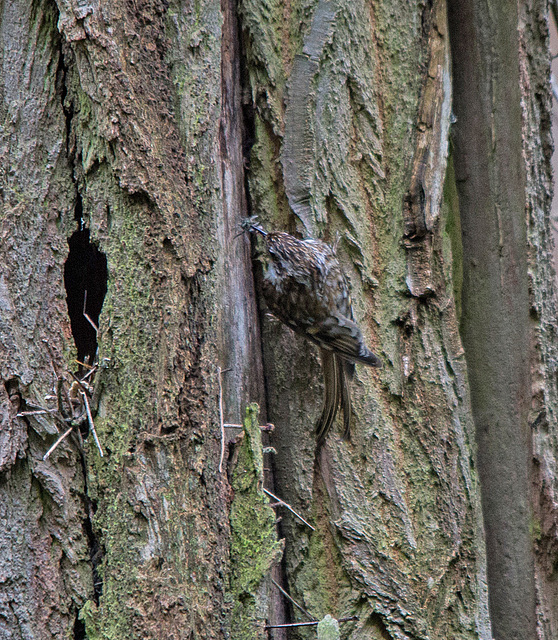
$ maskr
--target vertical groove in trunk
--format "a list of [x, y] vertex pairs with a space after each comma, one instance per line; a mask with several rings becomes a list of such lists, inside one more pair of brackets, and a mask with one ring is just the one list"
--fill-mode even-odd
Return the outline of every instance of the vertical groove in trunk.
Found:
[[245, 185], [243, 144], [245, 139], [241, 93], [240, 62], [240, 48], [237, 13], [235, 0], [222, 0], [221, 7], [223, 15], [221, 72], [222, 108], [219, 129], [220, 175], [222, 195], [222, 214], [217, 217], [217, 227], [220, 244], [218, 262], [222, 280], [222, 294], [220, 303], [221, 351], [222, 368], [228, 370], [224, 378], [226, 409], [225, 422], [237, 422], [241, 419], [245, 406], [250, 402], [258, 402], [265, 418], [265, 405], [259, 324], [250, 259], [250, 241], [246, 234], [241, 232], [240, 221], [248, 215]]
[[[251, 264], [250, 241], [248, 234], [242, 232], [240, 223], [248, 214], [245, 172], [245, 163], [247, 159], [248, 133], [244, 115], [241, 72], [242, 56], [237, 4], [236, 0], [221, 0], [221, 9], [223, 14], [221, 71], [222, 109], [219, 127], [220, 174], [222, 197], [222, 214], [217, 219], [220, 248], [218, 259], [222, 291], [219, 307], [221, 336], [220, 355], [224, 373], [225, 422], [238, 422], [248, 403], [255, 402], [259, 403], [262, 422], [266, 417], [266, 404], [260, 328]], [[269, 598], [267, 615], [271, 624], [281, 624], [285, 619], [283, 598], [276, 587], [268, 584]], [[266, 455], [266, 479], [273, 490], [272, 461]], [[273, 563], [270, 570], [272, 577], [282, 583], [280, 563]], [[284, 629], [276, 629], [270, 633], [275, 640], [283, 640], [286, 636]], [[233, 633], [238, 634], [237, 621], [232, 620]]]

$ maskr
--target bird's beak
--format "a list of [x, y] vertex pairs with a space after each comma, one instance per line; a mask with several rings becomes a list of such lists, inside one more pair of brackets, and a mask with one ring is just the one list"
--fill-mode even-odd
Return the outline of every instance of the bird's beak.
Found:
[[243, 231], [254, 232], [260, 233], [263, 237], [267, 236], [267, 232], [263, 231], [265, 230], [257, 224], [257, 216], [253, 216], [246, 218], [242, 221], [240, 225]]
[[254, 231], [260, 234], [264, 237], [265, 237], [269, 234], [260, 227], [255, 225], [251, 225], [250, 227], [250, 231]]
[[264, 237], [268, 235], [263, 229], [255, 225], [251, 225], [246, 229], [242, 229], [239, 233], [235, 234], [234, 239], [238, 238], [238, 237], [243, 235], [246, 231], [253, 232], [257, 232], [261, 234]]

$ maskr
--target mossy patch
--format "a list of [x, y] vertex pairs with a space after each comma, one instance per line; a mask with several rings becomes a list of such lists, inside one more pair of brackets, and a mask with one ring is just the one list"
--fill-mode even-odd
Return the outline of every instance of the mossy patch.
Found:
[[263, 490], [263, 451], [258, 417], [259, 409], [255, 403], [247, 408], [243, 434], [232, 473], [231, 483], [234, 493], [230, 514], [231, 532], [231, 575], [230, 590], [233, 601], [231, 624], [231, 638], [235, 639], [262, 638], [266, 637], [264, 626], [267, 615], [268, 601], [269, 573], [272, 565], [280, 561], [284, 544], [276, 538], [275, 515]]

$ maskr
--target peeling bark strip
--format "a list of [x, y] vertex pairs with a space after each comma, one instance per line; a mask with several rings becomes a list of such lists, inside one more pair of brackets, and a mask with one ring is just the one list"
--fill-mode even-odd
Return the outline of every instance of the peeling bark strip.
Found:
[[[251, 263], [250, 240], [240, 227], [241, 220], [248, 216], [247, 197], [245, 190], [245, 163], [248, 159], [247, 123], [243, 119], [241, 67], [243, 63], [236, 0], [222, 0], [221, 7], [223, 18], [221, 46], [221, 111], [219, 123], [219, 174], [222, 203], [216, 219], [217, 235], [220, 245], [216, 265], [219, 280], [217, 311], [219, 319], [218, 356], [223, 368], [224, 420], [235, 422], [240, 419], [247, 405], [256, 402], [265, 409], [266, 405], [259, 319]], [[284, 606], [280, 595], [275, 589], [268, 594], [271, 571], [279, 578], [280, 567], [268, 558], [271, 548], [253, 539], [246, 549], [241, 543], [255, 534], [239, 528], [239, 520], [246, 517], [246, 513], [238, 515], [244, 499], [244, 511], [253, 514], [254, 505], [240, 495], [231, 508], [232, 547], [231, 554], [234, 567], [231, 585], [235, 599], [229, 624], [233, 638], [262, 636], [265, 619], [278, 623], [285, 620]], [[270, 546], [277, 538], [275, 523], [272, 521], [268, 534]], [[246, 426], [257, 417], [253, 405], [246, 418]], [[284, 633], [277, 631], [274, 640], [284, 640]], [[247, 585], [262, 593], [246, 593]], [[249, 441], [255, 434], [247, 438], [245, 446], [251, 446]], [[259, 588], [266, 580], [268, 589]], [[258, 432], [257, 439], [261, 447], [261, 437]], [[267, 478], [272, 477], [268, 469]], [[256, 475], [264, 471], [258, 469]], [[261, 572], [257, 575], [257, 566]]]
[[462, 335], [466, 353], [477, 439], [487, 550], [490, 611], [496, 640], [522, 640], [536, 637], [535, 594], [531, 495], [532, 447], [529, 419], [531, 398], [529, 290], [525, 209], [526, 191], [519, 68], [518, 11], [514, 3], [487, 0], [452, 0], [449, 4], [455, 90], [454, 107], [457, 119], [455, 141], [455, 161], [463, 242], [463, 274]]
[[451, 85], [449, 67], [449, 44], [447, 34], [447, 21], [445, 3], [435, 3], [431, 12], [425, 11], [424, 17], [429, 46], [426, 64], [427, 69], [421, 94], [417, 124], [417, 137], [409, 190], [405, 198], [404, 209], [404, 243], [407, 250], [407, 275], [406, 282], [411, 295], [419, 298], [435, 293], [432, 270], [433, 256], [433, 234], [439, 221], [448, 151], [448, 140], [451, 116]]
[[316, 151], [315, 136], [315, 105], [316, 99], [314, 81], [319, 69], [319, 65], [326, 43], [330, 40], [333, 33], [337, 4], [336, 0], [320, 0], [315, 9], [310, 30], [304, 40], [303, 54], [295, 56], [293, 67], [289, 81], [289, 96], [285, 116], [285, 134], [282, 155], [283, 173], [286, 193], [291, 207], [303, 224], [307, 234], [317, 238], [319, 225], [326, 222], [325, 212], [312, 207], [311, 199], [314, 176], [314, 160]]

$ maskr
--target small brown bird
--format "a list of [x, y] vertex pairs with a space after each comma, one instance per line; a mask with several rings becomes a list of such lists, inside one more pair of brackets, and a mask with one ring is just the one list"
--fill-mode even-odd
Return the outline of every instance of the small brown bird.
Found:
[[284, 232], [266, 232], [258, 224], [254, 216], [241, 223], [244, 230], [261, 234], [265, 243], [267, 268], [263, 280], [263, 293], [270, 311], [291, 329], [319, 346], [324, 375], [324, 399], [322, 412], [316, 424], [316, 433], [319, 446], [323, 443], [335, 419], [339, 407], [343, 409], [346, 440], [350, 437], [351, 401], [349, 382], [353, 378], [355, 362], [377, 367], [383, 366], [380, 358], [370, 351], [365, 344], [362, 334], [354, 319], [350, 297], [350, 287], [332, 248], [319, 240], [309, 238], [300, 240]]

